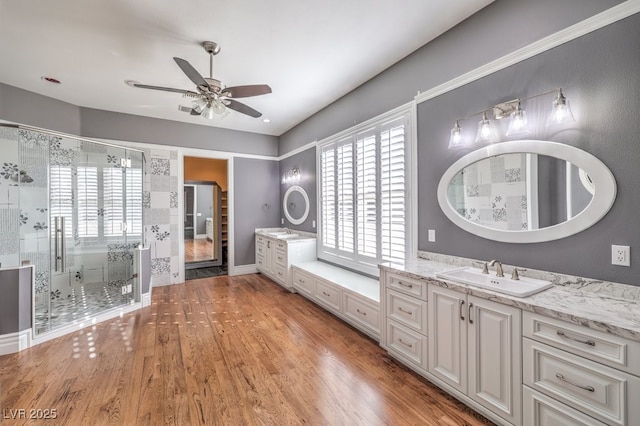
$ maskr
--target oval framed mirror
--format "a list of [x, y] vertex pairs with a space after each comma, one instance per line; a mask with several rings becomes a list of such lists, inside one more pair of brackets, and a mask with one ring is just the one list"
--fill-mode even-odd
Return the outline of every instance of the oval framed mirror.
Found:
[[556, 240], [581, 232], [598, 222], [610, 209], [616, 197], [616, 183], [613, 175], [604, 163], [594, 156], [578, 148], [554, 142], [534, 140], [518, 140], [490, 145], [472, 152], [457, 160], [443, 175], [439, 183], [437, 196], [440, 207], [447, 217], [459, 227], [473, 234], [495, 241], [514, 243], [532, 243]]
[[293, 185], [285, 193], [283, 199], [283, 207], [284, 215], [291, 224], [298, 225], [302, 224], [307, 219], [309, 212], [309, 199], [305, 190], [301, 186]]

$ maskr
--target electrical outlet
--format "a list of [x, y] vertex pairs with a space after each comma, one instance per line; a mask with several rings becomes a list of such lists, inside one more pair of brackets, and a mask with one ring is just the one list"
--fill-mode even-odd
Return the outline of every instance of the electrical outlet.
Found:
[[284, 225], [284, 218], [281, 218], [281, 224]]
[[316, 228], [316, 222], [314, 219], [312, 222], [312, 228]]
[[612, 265], [626, 266], [629, 267], [630, 265], [630, 246], [612, 245], [611, 262]]
[[428, 232], [428, 241], [430, 242], [434, 242], [436, 241], [435, 236], [435, 230], [433, 229], [429, 229]]

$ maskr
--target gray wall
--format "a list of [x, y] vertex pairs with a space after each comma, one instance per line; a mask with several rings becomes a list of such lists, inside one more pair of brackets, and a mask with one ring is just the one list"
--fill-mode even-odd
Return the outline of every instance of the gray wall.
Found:
[[0, 335], [18, 332], [27, 329], [31, 327], [32, 300], [32, 279], [33, 267], [25, 267], [8, 270], [4, 270], [0, 271], [0, 291], [2, 295], [0, 298]]
[[278, 138], [272, 136], [152, 118], [80, 107], [38, 94], [0, 83], [0, 119], [21, 124], [57, 131], [90, 138], [97, 138], [215, 150], [238, 153], [275, 156], [278, 149]]
[[[637, 225], [640, 198], [637, 194], [640, 187], [640, 145], [637, 138], [640, 133], [640, 99], [638, 95], [640, 60], [640, 13], [604, 28], [419, 105], [418, 109], [419, 249], [479, 259], [499, 259], [506, 263], [636, 285], [640, 285], [640, 229]], [[549, 110], [553, 95], [526, 102], [523, 106], [529, 112], [534, 129], [529, 138], [557, 141], [580, 148], [598, 157], [614, 174], [618, 187], [617, 198], [610, 212], [593, 227], [573, 236], [552, 242], [532, 244], [508, 244], [490, 241], [470, 234], [457, 227], [444, 216], [439, 207], [436, 194], [438, 182], [445, 170], [465, 153], [447, 151], [449, 133], [455, 119], [509, 99], [526, 97], [561, 86], [571, 103], [577, 122], [560, 132], [545, 129], [542, 113]], [[631, 245], [631, 267], [611, 266], [611, 244]], [[475, 133], [478, 117], [460, 123]], [[427, 242], [427, 229], [436, 229], [436, 243]]]
[[273, 136], [238, 131], [153, 118], [119, 113], [88, 108], [81, 108], [81, 130], [82, 136], [93, 138], [99, 138], [195, 148], [240, 153], [263, 155], [277, 155], [278, 138]]
[[284, 184], [280, 183], [280, 200], [279, 204], [280, 214], [280, 218], [284, 220], [284, 226], [293, 229], [315, 233], [317, 230], [313, 226], [313, 221], [317, 221], [317, 204], [316, 169], [316, 148], [312, 147], [304, 151], [284, 159], [280, 161], [280, 178], [287, 171], [293, 168], [299, 168], [301, 172], [301, 180], [296, 184], [305, 190], [310, 200], [309, 210], [309, 214], [306, 220], [300, 225], [294, 225], [289, 222], [285, 216], [283, 210], [283, 197], [288, 188], [292, 186], [291, 184]]
[[622, 2], [617, 0], [497, 0], [453, 29], [431, 42], [361, 86], [284, 134], [280, 138], [279, 155], [284, 154], [315, 140], [320, 140], [412, 100], [418, 91], [425, 91], [480, 66]]
[[234, 262], [236, 266], [255, 264], [255, 241], [254, 234], [255, 228], [274, 227], [280, 226], [279, 215], [281, 211], [279, 207], [280, 196], [279, 187], [279, 165], [277, 161], [242, 158], [234, 158], [234, 185], [233, 189], [234, 207]]
[[0, 119], [12, 122], [76, 135], [80, 135], [80, 107], [38, 94], [0, 83]]
[[[197, 203], [195, 215], [196, 223], [196, 234], [206, 234], [206, 218], [210, 218], [213, 217], [213, 185], [196, 185], [197, 195]], [[201, 217], [196, 215], [201, 212]]]

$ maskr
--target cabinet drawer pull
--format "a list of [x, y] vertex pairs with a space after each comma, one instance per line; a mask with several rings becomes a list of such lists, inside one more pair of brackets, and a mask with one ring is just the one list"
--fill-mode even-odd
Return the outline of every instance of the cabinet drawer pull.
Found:
[[398, 281], [398, 284], [401, 286], [406, 287], [412, 289], [413, 287], [413, 285], [411, 284], [405, 284], [404, 282], [400, 281]]
[[568, 336], [562, 331], [557, 330], [557, 334], [558, 336], [581, 343], [594, 347], [596, 344], [594, 341], [590, 340], [582, 340]]
[[413, 313], [409, 311], [405, 310], [401, 307], [397, 307], [398, 311], [405, 313], [409, 315], [412, 315]]
[[324, 291], [322, 291], [322, 294], [328, 297], [332, 296], [328, 293]]
[[398, 342], [410, 348], [414, 347], [412, 346], [414, 345], [405, 342], [400, 338], [398, 338]]
[[473, 306], [473, 304], [471, 301], [468, 306], [468, 313], [469, 323], [472, 324], [473, 324], [473, 320], [471, 315]]
[[465, 300], [460, 299], [459, 302], [459, 315], [461, 320], [464, 321], [465, 319], [463, 312], [463, 306], [465, 302], [463, 301]]
[[356, 310], [358, 313], [363, 315], [366, 316], [367, 314], [366, 312], [359, 310], [359, 308], [356, 309]]
[[557, 379], [558, 379], [562, 381], [571, 385], [590, 392], [594, 392], [595, 391], [594, 387], [590, 386], [585, 386], [579, 385], [567, 379], [565, 379], [563, 375], [559, 373], [556, 373], [555, 375]]

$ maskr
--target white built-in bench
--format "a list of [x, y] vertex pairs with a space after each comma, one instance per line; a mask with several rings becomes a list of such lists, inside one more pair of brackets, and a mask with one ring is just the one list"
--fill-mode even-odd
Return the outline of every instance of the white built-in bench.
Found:
[[293, 286], [297, 292], [326, 309], [379, 342], [380, 330], [379, 306], [380, 300], [379, 280], [371, 278], [319, 261], [310, 261], [292, 265]]

